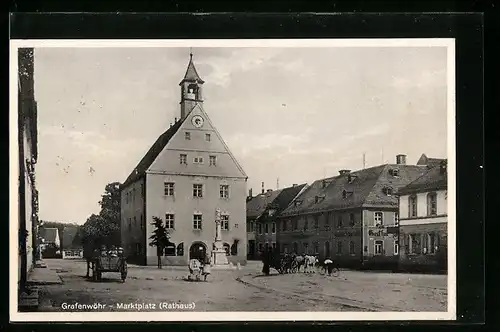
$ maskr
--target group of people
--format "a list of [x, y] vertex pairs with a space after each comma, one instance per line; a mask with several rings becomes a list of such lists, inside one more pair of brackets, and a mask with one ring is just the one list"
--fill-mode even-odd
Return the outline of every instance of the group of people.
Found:
[[101, 248], [99, 252], [99, 256], [104, 257], [116, 257], [120, 256], [121, 258], [124, 254], [124, 251], [122, 247], [117, 247], [113, 245], [108, 249], [107, 250], [106, 246], [101, 246]]
[[189, 265], [189, 270], [190, 274], [187, 279], [199, 279], [199, 275], [203, 276], [205, 282], [207, 278], [211, 273], [211, 264], [210, 257], [207, 253], [204, 258], [192, 259], [190, 260]]

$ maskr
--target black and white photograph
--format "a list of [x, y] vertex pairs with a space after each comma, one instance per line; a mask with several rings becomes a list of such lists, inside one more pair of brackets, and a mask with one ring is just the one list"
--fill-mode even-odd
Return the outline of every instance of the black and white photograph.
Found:
[[454, 39], [321, 39], [213, 40], [11, 40], [10, 109], [11, 162], [10, 279], [12, 321], [77, 321], [386, 320], [456, 320], [455, 46]]

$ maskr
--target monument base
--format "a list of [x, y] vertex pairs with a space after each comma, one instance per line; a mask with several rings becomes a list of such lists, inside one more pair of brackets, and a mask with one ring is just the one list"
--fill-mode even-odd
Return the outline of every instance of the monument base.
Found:
[[216, 250], [212, 251], [212, 253], [211, 266], [215, 267], [220, 266], [228, 266], [229, 264], [226, 254], [226, 252], [223, 248], [222, 250]]

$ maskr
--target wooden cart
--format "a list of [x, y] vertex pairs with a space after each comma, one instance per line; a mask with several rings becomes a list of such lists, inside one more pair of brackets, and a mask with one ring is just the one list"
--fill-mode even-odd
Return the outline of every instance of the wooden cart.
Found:
[[95, 257], [92, 265], [92, 279], [95, 281], [101, 281], [102, 277], [102, 273], [109, 272], [120, 273], [122, 282], [125, 282], [127, 275], [127, 265], [125, 257], [121, 256], [99, 256]]

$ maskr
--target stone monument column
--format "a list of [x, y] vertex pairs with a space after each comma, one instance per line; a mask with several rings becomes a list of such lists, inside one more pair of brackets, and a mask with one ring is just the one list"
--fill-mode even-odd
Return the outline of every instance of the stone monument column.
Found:
[[212, 258], [212, 265], [216, 266], [227, 265], [229, 264], [227, 259], [226, 252], [223, 247], [221, 236], [221, 212], [219, 208], [217, 208], [215, 214], [216, 233], [215, 238], [213, 245]]

